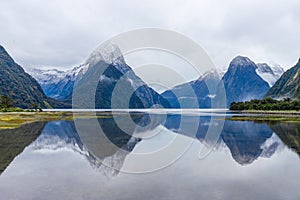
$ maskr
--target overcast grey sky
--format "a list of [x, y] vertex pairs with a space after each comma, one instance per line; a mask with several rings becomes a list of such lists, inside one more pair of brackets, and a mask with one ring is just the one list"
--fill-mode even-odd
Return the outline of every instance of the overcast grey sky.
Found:
[[0, 44], [4, 46], [15, 59], [19, 63], [23, 66], [36, 67], [71, 67], [83, 62], [88, 55], [97, 45], [113, 36], [122, 32], [145, 27], [154, 27], [170, 29], [181, 33], [193, 39], [205, 49], [217, 66], [227, 66], [235, 55], [246, 55], [256, 62], [273, 62], [278, 63], [285, 68], [289, 68], [295, 64], [300, 56], [300, 0], [259, 0], [239, 1], [231, 0], [227, 1], [207, 0], [202, 1], [192, 0], [171, 0], [167, 1], [157, 0], [128, 0], [124, 1], [106, 0], [54, 0], [48, 1], [40, 0], [12, 0], [6, 1], [2, 0], [0, 4]]

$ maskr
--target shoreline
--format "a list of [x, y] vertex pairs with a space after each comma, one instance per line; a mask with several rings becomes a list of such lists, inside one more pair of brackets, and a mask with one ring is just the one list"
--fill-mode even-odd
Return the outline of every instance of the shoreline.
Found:
[[[275, 115], [279, 115], [279, 116], [283, 115], [296, 116], [300, 116], [300, 111], [296, 111], [282, 110], [271, 110], [269, 111], [265, 110], [241, 110], [236, 112], [240, 112], [242, 114], [257, 114], [272, 115], [270, 116]], [[233, 111], [235, 110], [230, 110]]]
[[46, 111], [48, 112], [0, 112], [0, 130], [3, 129], [12, 129], [20, 127], [22, 125], [40, 121], [45, 121], [45, 122], [61, 120], [72, 120], [75, 118], [104, 118], [111, 117], [111, 114], [106, 112], [101, 112], [101, 115], [91, 115], [90, 112], [76, 112], [54, 111], [50, 111], [52, 112]]
[[228, 110], [240, 114], [240, 115], [228, 117], [229, 118], [225, 118], [225, 120], [234, 121], [250, 121], [260, 123], [281, 123], [279, 122], [288, 123], [300, 123], [300, 111], [292, 110]]
[[225, 119], [225, 120], [238, 121], [251, 121], [261, 123], [281, 123], [279, 122], [288, 123], [300, 123], [300, 112], [298, 111], [272, 111], [254, 110], [245, 110], [241, 111], [237, 111], [242, 115], [233, 116], [226, 118]]
[[[12, 129], [20, 127], [22, 125], [39, 121], [45, 121], [68, 120], [72, 120], [75, 118], [104, 118], [111, 117], [115, 114], [123, 115], [131, 111], [128, 110], [118, 111], [106, 110], [88, 111], [90, 110], [82, 111], [76, 111], [68, 110], [70, 111], [63, 110], [59, 111], [59, 110], [52, 111], [48, 111], [38, 112], [0, 112], [0, 129]], [[237, 114], [236, 116], [226, 117], [225, 120], [242, 121], [270, 122], [283, 122], [300, 123], [300, 111], [272, 111], [252, 110], [248, 110], [238, 111], [226, 110]], [[144, 113], [140, 110], [133, 110], [130, 114], [139, 114]], [[197, 112], [201, 112], [200, 110]]]
[[[42, 112], [0, 112], [0, 130], [7, 129], [12, 129], [20, 127], [22, 125], [40, 121], [50, 122], [48, 121], [70, 120], [78, 119], [107, 118], [111, 118], [114, 114], [121, 115], [123, 114], [126, 115], [129, 113], [120, 112], [104, 111], [90, 112], [92, 111], [44, 111]], [[138, 115], [143, 114], [142, 112], [131, 112], [131, 115]]]

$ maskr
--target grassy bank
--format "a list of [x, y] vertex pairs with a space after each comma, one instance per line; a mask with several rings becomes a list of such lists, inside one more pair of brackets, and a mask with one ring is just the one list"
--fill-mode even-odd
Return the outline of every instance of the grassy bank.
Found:
[[[102, 118], [110, 118], [112, 117], [112, 113], [108, 111], [102, 111], [96, 112], [96, 117], [94, 112], [73, 112], [67, 111], [69, 112], [57, 111], [50, 111], [48, 112], [0, 112], [0, 129], [11, 129], [20, 127], [21, 125], [36, 122], [44, 122], [60, 120], [72, 120], [75, 118], [79, 119]], [[117, 112], [119, 113], [114, 112], [114, 115], [123, 115], [127, 116], [128, 112]], [[139, 112], [131, 112], [130, 115], [142, 115], [145, 113]]]
[[276, 122], [283, 122], [296, 123], [300, 123], [300, 118], [295, 118], [283, 117], [277, 116], [279, 117], [273, 116], [274, 117], [262, 116], [240, 116], [236, 117], [226, 118], [226, 120], [239, 121], [249, 121], [264, 122], [268, 122], [272, 121]]
[[300, 114], [300, 111], [292, 110], [268, 110], [270, 111], [264, 110], [243, 110], [239, 112], [242, 112], [240, 113], [247, 114], [258, 114], [275, 115], [287, 115], [298, 116], [299, 118]]
[[[0, 129], [10, 129], [20, 127], [21, 125], [40, 121], [46, 121], [67, 120], [73, 120], [74, 118], [74, 113], [76, 117], [77, 118], [94, 118], [96, 117], [89, 112], [80, 112], [76, 113], [70, 112], [9, 112], [1, 113], [0, 111]], [[101, 112], [97, 114], [96, 118], [107, 118], [112, 116], [110, 112]]]
[[23, 124], [32, 123], [38, 121], [43, 121], [64, 120], [70, 120], [74, 117], [72, 113], [60, 112], [8, 112], [6, 113], [0, 113], [0, 129], [5, 129], [16, 128], [22, 125]]
[[300, 111], [292, 110], [243, 110], [238, 112], [242, 115], [238, 116], [234, 116], [229, 118], [226, 118], [226, 120], [239, 121], [254, 121], [263, 123], [264, 122], [279, 122], [296, 123], [300, 123]]

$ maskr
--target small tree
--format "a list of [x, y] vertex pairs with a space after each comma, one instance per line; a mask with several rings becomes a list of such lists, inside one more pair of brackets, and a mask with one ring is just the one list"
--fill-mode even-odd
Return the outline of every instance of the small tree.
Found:
[[37, 111], [42, 112], [42, 109], [40, 105], [36, 103], [30, 103], [30, 109], [34, 109], [37, 113]]
[[6, 96], [0, 96], [0, 109], [2, 109], [6, 110], [11, 107], [13, 107], [13, 100], [10, 98]]
[[284, 102], [291, 102], [291, 98], [287, 97], [288, 98], [284, 98]]

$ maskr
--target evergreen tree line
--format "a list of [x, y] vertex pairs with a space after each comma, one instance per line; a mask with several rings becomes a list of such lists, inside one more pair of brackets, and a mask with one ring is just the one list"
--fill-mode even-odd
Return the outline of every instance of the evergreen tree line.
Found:
[[276, 100], [270, 97], [268, 97], [261, 100], [255, 99], [254, 99], [250, 101], [242, 102], [232, 102], [230, 106], [230, 110], [294, 110], [299, 111], [300, 109], [300, 100], [293, 100], [289, 98], [286, 98], [282, 100]]
[[[20, 112], [24, 111], [23, 109], [14, 107], [14, 101], [10, 98], [11, 97], [3, 96], [4, 95], [0, 96], [0, 112]], [[26, 111], [30, 112], [37, 111], [42, 111], [41, 107], [36, 103], [31, 103], [30, 105], [30, 109], [26, 110]]]

